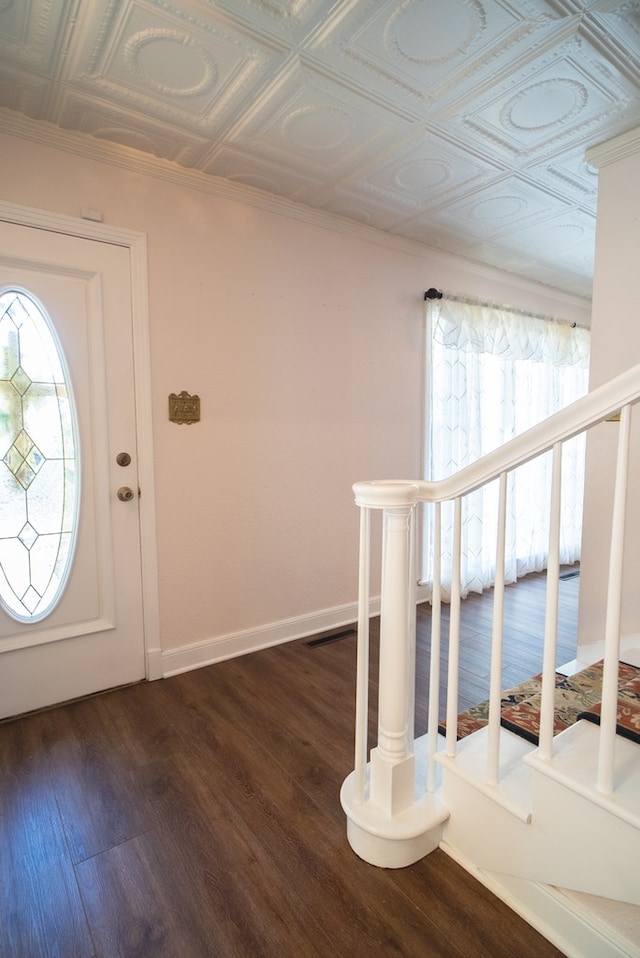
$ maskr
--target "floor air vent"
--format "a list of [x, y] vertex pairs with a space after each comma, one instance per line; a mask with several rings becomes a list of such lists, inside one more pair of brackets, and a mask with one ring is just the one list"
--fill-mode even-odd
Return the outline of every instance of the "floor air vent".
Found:
[[332, 643], [356, 634], [355, 628], [348, 628], [337, 632], [326, 634], [310, 640], [304, 644], [311, 648], [315, 648]]

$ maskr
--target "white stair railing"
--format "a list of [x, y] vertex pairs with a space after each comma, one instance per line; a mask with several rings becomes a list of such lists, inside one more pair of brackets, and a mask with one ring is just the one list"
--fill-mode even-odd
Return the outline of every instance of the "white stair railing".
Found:
[[605, 626], [605, 646], [601, 709], [601, 730], [598, 761], [597, 789], [605, 794], [613, 792], [613, 773], [618, 691], [618, 668], [620, 645], [620, 625], [624, 540], [631, 417], [631, 407], [627, 405], [621, 408], [613, 508], [607, 607]]
[[[620, 612], [631, 407], [640, 400], [640, 364], [456, 474], [436, 483], [422, 480], [358, 482], [353, 488], [361, 513], [355, 768], [342, 787], [341, 798], [347, 819], [349, 841], [357, 854], [374, 864], [397, 867], [412, 863], [437, 846], [442, 825], [449, 813], [436, 796], [436, 762], [456, 762], [457, 733], [460, 612], [461, 509], [463, 497], [498, 478], [499, 484], [496, 581], [494, 599], [485, 786], [487, 791], [509, 808], [510, 800], [500, 794], [500, 716], [504, 579], [504, 545], [507, 503], [506, 483], [508, 472], [550, 450], [553, 456], [547, 596], [538, 758], [553, 761], [554, 704], [558, 602], [562, 444], [618, 413], [621, 420], [615, 483], [606, 626], [598, 772], [592, 787], [604, 793], [612, 792], [616, 730]], [[415, 744], [413, 730], [415, 678], [416, 532], [417, 504], [422, 502], [434, 504], [434, 519], [431, 659], [426, 746]], [[367, 762], [371, 525], [371, 512], [382, 511], [382, 541], [378, 741]], [[438, 739], [441, 638], [441, 503], [454, 503], [453, 564], [449, 634], [445, 744]], [[511, 807], [526, 822], [530, 817]]]

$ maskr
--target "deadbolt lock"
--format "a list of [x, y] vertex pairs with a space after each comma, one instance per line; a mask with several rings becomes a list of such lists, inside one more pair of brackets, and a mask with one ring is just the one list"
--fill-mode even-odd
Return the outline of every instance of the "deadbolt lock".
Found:
[[116, 457], [116, 461], [119, 466], [123, 467], [128, 466], [131, 462], [131, 456], [126, 452], [120, 452]]
[[117, 489], [117, 496], [119, 500], [124, 501], [131, 501], [134, 497], [134, 491], [130, 487], [124, 486]]

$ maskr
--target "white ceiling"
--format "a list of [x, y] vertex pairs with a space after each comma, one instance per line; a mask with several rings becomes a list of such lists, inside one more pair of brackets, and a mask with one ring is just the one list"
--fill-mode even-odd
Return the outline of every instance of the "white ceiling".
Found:
[[585, 148], [640, 125], [640, 3], [633, 0], [195, 0], [0, 0], [0, 107], [76, 131], [361, 222], [387, 232], [506, 269], [578, 295], [589, 296], [593, 262], [597, 173], [585, 163]]

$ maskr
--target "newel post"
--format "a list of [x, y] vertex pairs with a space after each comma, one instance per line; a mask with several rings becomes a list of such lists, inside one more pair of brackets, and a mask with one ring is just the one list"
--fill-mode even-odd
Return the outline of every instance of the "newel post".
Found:
[[371, 754], [370, 800], [390, 816], [405, 810], [414, 800], [415, 761], [413, 751], [413, 696], [412, 692], [415, 673], [415, 646], [410, 631], [412, 623], [411, 602], [415, 603], [415, 576], [411, 567], [411, 522], [416, 503], [402, 503], [384, 508], [383, 518], [379, 669], [378, 744]]
[[[347, 836], [352, 849], [368, 863], [384, 867], [405, 867], [437, 848], [446, 811], [436, 807], [432, 799], [416, 788], [413, 717], [414, 709], [416, 573], [414, 566], [414, 516], [420, 488], [412, 482], [388, 481], [355, 484], [354, 489], [357, 505], [366, 510], [382, 510], [382, 535], [378, 714], [378, 742], [366, 764], [366, 711], [358, 706], [358, 699], [365, 701], [366, 689], [359, 689], [357, 696], [356, 721], [364, 726], [356, 728], [356, 770], [347, 777], [341, 791], [341, 801], [347, 817]], [[359, 634], [358, 676], [368, 675], [368, 640]], [[370, 596], [360, 592], [359, 633], [368, 619]], [[368, 567], [369, 556], [360, 554], [361, 570]], [[426, 779], [425, 768], [420, 779]]]

